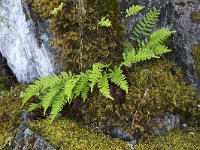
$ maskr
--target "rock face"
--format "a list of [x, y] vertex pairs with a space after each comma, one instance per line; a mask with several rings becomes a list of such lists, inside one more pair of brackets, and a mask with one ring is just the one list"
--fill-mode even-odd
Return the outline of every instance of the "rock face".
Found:
[[[18, 81], [26, 82], [30, 82], [39, 77], [49, 75], [53, 72], [54, 68], [52, 64], [50, 55], [46, 49], [44, 44], [38, 45], [37, 41], [34, 34], [35, 28], [33, 22], [30, 17], [28, 10], [23, 5], [21, 0], [1, 0], [0, 3], [0, 51], [3, 57], [6, 58], [8, 64], [12, 71], [15, 75]], [[27, 17], [25, 14], [24, 11], [27, 11]], [[27, 21], [26, 18], [26, 17], [30, 18]]]
[[[200, 89], [200, 81], [197, 77], [194, 64], [194, 61], [192, 57], [192, 53], [191, 53], [193, 45], [200, 43], [200, 24], [199, 24], [192, 22], [191, 15], [192, 12], [200, 10], [200, 1], [198, 0], [142, 0], [133, 0], [129, 1], [123, 0], [119, 0], [120, 3], [124, 12], [128, 8], [134, 4], [135, 5], [142, 5], [146, 7], [144, 11], [141, 13], [143, 14], [153, 7], [155, 7], [161, 11], [160, 19], [159, 20], [156, 28], [162, 27], [166, 27], [170, 29], [176, 30], [177, 32], [173, 37], [173, 43], [171, 48], [175, 51], [171, 54], [170, 59], [175, 59], [178, 63], [182, 65], [186, 73], [186, 77], [189, 82], [196, 85], [199, 91]], [[130, 33], [132, 28], [139, 19], [141, 19], [141, 15], [139, 14], [138, 16], [134, 16], [129, 18], [125, 18], [124, 20], [127, 26], [127, 31], [128, 35]]]
[[26, 125], [22, 125], [19, 129], [19, 130], [16, 136], [12, 145], [12, 149], [15, 150], [20, 150], [18, 149], [22, 150], [29, 149], [46, 150], [57, 150], [50, 145], [41, 137], [36, 133], [32, 131], [28, 128], [27, 129]]

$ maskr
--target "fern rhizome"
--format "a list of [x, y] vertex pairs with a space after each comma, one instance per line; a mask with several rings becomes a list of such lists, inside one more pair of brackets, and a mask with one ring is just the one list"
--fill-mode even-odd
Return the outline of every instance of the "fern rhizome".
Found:
[[[101, 63], [96, 63], [92, 65], [92, 69], [88, 70], [77, 75], [70, 72], [62, 72], [58, 75], [53, 74], [53, 75], [47, 77], [43, 77], [37, 80], [25, 90], [25, 91], [21, 96], [23, 100], [23, 105], [27, 103], [31, 97], [36, 96], [41, 100], [38, 104], [32, 103], [29, 108], [29, 111], [32, 111], [38, 108], [43, 108], [45, 113], [48, 108], [51, 108], [51, 121], [53, 121], [62, 109], [65, 104], [69, 104], [78, 96], [82, 97], [84, 103], [87, 98], [89, 92], [93, 92], [94, 88], [98, 87], [99, 91], [107, 98], [114, 100], [110, 93], [109, 83], [114, 83], [127, 93], [128, 93], [128, 83], [124, 74], [123, 75], [122, 66], [127, 66], [133, 63], [137, 63], [143, 61], [153, 58], [159, 58], [163, 54], [171, 51], [163, 43], [166, 39], [170, 37], [175, 31], [171, 31], [165, 28], [158, 29], [152, 33], [154, 26], [159, 16], [159, 11], [154, 7], [150, 12], [145, 15], [143, 20], [140, 20], [133, 30], [133, 33], [129, 40], [125, 42], [125, 49], [123, 55], [124, 60], [119, 66], [115, 66], [112, 70], [109, 65]], [[126, 17], [137, 14], [141, 10], [145, 7], [142, 6], [134, 5], [126, 10]], [[137, 46], [133, 45], [134, 42], [136, 42]]]

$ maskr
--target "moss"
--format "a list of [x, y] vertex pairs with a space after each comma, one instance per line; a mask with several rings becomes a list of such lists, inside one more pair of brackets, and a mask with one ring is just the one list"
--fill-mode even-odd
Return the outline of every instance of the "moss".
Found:
[[58, 149], [63, 150], [69, 149], [72, 150], [83, 150], [81, 149], [90, 150], [98, 150], [96, 149], [103, 150], [124, 150], [128, 149], [127, 144], [122, 142], [117, 139], [111, 139], [110, 137], [103, 135], [98, 135], [92, 131], [87, 130], [84, 128], [79, 124], [73, 121], [64, 119], [60, 119], [50, 124], [49, 120], [44, 120], [36, 121], [32, 122], [29, 124], [30, 128], [38, 133], [44, 138], [53, 146]]
[[[34, 0], [32, 5], [35, 11], [43, 19], [51, 19], [51, 24], [49, 30], [52, 36], [51, 43], [57, 50], [56, 60], [63, 65], [63, 70], [70, 70], [77, 73], [86, 69], [90, 68], [91, 65], [97, 62], [111, 63], [114, 59], [113, 65], [116, 65], [120, 63], [122, 59], [122, 50], [120, 42], [122, 38], [123, 32], [123, 28], [122, 23], [120, 17], [120, 12], [119, 5], [117, 0], [104, 1], [98, 0], [89, 0], [87, 4], [87, 12], [84, 16], [80, 15], [80, 11], [77, 3], [71, 0], [65, 0], [63, 9], [56, 15], [52, 15], [50, 12], [51, 10], [59, 5], [61, 1], [59, 0], [52, 1], [44, 0]], [[108, 17], [112, 22], [112, 27], [107, 28], [98, 26], [98, 21], [104, 16]]]
[[18, 127], [21, 121], [19, 118], [20, 118], [20, 112], [21, 100], [19, 97], [19, 93], [25, 89], [25, 86], [21, 85], [18, 85], [11, 90], [11, 92], [6, 92], [1, 96], [0, 97], [0, 149], [3, 148], [6, 144], [12, 140], [15, 129]]
[[167, 150], [195, 150], [200, 149], [200, 132], [199, 130], [195, 130], [192, 132], [186, 132], [179, 130], [177, 130], [166, 134], [165, 136], [156, 138], [155, 139], [151, 139], [143, 143], [138, 144], [135, 149], [138, 150], [160, 150], [158, 149]]
[[150, 120], [156, 116], [160, 115], [167, 112], [175, 114], [180, 114], [183, 118], [185, 122], [193, 120], [193, 123], [198, 123], [199, 117], [198, 119], [199, 113], [197, 107], [197, 96], [195, 90], [193, 86], [186, 83], [183, 78], [182, 71], [176, 64], [167, 60], [156, 60], [142, 63], [131, 68], [124, 69], [125, 74], [126, 73], [129, 84], [129, 92], [130, 93], [126, 94], [121, 90], [115, 86], [112, 85], [110, 86], [112, 95], [115, 99], [114, 101], [104, 98], [101, 94], [95, 93], [92, 94], [87, 102], [87, 106], [85, 106], [80, 110], [83, 114], [84, 119], [88, 125], [93, 126], [93, 127], [98, 126], [105, 130], [110, 130], [110, 126], [114, 126], [127, 132], [131, 135], [135, 133], [138, 129], [141, 131], [148, 131], [148, 129], [151, 125]]
[[200, 78], [200, 44], [196, 45], [195, 45], [192, 50], [192, 54], [194, 59], [195, 67], [198, 75]]
[[197, 12], [193, 12], [191, 13], [191, 17], [193, 21], [193, 22], [200, 23], [200, 11], [195, 11]]

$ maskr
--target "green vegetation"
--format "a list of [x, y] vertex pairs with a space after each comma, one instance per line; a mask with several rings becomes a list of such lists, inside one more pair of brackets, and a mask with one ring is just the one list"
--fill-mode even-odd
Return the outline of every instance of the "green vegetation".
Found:
[[191, 13], [191, 17], [193, 21], [193, 22], [200, 23], [200, 11], [195, 11], [197, 12], [193, 12]]
[[53, 122], [50, 126], [49, 124], [49, 120], [43, 120], [31, 122], [29, 125], [32, 130], [38, 133], [45, 139], [54, 147], [57, 149], [62, 150], [70, 149], [71, 150], [123, 150], [127, 150], [129, 149], [126, 143], [121, 141], [117, 139], [114, 139], [104, 135], [98, 135], [93, 131], [89, 131], [83, 128], [82, 126], [75, 122], [70, 120], [62, 119], [60, 119], [55, 122]]
[[165, 150], [196, 150], [200, 149], [200, 131], [198, 130], [192, 130], [194, 131], [186, 132], [179, 130], [174, 131], [166, 134], [165, 136], [156, 138], [155, 139], [153, 138], [143, 143], [138, 144], [135, 149], [136, 150], [160, 150], [158, 149]]
[[111, 21], [107, 18], [106, 17], [102, 17], [100, 21], [97, 23], [101, 26], [110, 27], [112, 25]]
[[86, 104], [77, 111], [75, 112], [83, 112], [82, 115], [85, 121], [85, 123], [93, 127], [99, 126], [99, 127], [104, 129], [104, 131], [110, 130], [110, 125], [115, 125], [119, 129], [126, 131], [130, 134], [130, 136], [134, 135], [135, 131], [141, 130], [139, 131], [149, 132], [149, 127], [151, 127], [151, 119], [164, 113], [168, 112], [174, 114], [180, 114], [182, 117], [182, 121], [186, 122], [190, 125], [196, 125], [200, 123], [200, 113], [197, 107], [198, 103], [197, 95], [193, 86], [188, 84], [184, 81], [183, 74], [182, 70], [174, 63], [167, 60], [160, 59], [147, 62], [141, 64], [137, 64], [130, 68], [126, 68], [124, 71], [128, 80], [129, 86], [129, 93], [125, 94], [121, 89], [111, 85], [112, 96], [116, 100], [112, 101], [95, 92], [90, 95], [89, 101], [86, 101]]
[[192, 54], [194, 59], [195, 67], [199, 77], [200, 77], [200, 44], [198, 44], [194, 46], [192, 50]]
[[19, 93], [25, 89], [25, 86], [21, 85], [19, 85], [15, 87], [9, 92], [6, 92], [2, 95], [0, 97], [0, 149], [1, 149], [13, 139], [15, 129], [20, 125], [21, 120], [19, 119], [20, 117], [21, 112], [20, 112], [21, 100], [19, 97]]
[[138, 14], [143, 8], [146, 8], [143, 6], [138, 5], [134, 5], [132, 6], [127, 9], [126, 10], [126, 17], [130, 17], [130, 16]]
[[[124, 65], [128, 66], [129, 64], [134, 63], [140, 62], [148, 59], [155, 58], [159, 58], [159, 56], [170, 51], [163, 43], [167, 38], [169, 38], [174, 31], [170, 31], [167, 29], [163, 28], [153, 32], [150, 36], [150, 40], [145, 39], [145, 42], [137, 43], [142, 45], [138, 51], [132, 47], [131, 43], [128, 43], [128, 47], [126, 44], [126, 52], [123, 54], [124, 60], [119, 66], [120, 67], [115, 66], [114, 69], [109, 69], [110, 65], [106, 65], [101, 63], [96, 63], [92, 65], [92, 69], [78, 75], [72, 75], [72, 73], [67, 74], [66, 72], [62, 72], [59, 76], [53, 75], [49, 77], [45, 77], [35, 81], [33, 85], [30, 85], [22, 95], [23, 101], [23, 106], [32, 96], [38, 96], [41, 101], [37, 104], [32, 104], [29, 109], [31, 111], [37, 108], [44, 107], [44, 114], [48, 108], [52, 106], [51, 117], [52, 121], [53, 121], [66, 103], [69, 104], [80, 94], [84, 102], [88, 96], [89, 89], [92, 93], [96, 83], [100, 91], [105, 97], [114, 100], [110, 93], [109, 82], [108, 78], [113, 83], [117, 85], [128, 94], [128, 86], [122, 71], [121, 68]], [[134, 33], [138, 38], [142, 35], [147, 35], [147, 30], [150, 34], [159, 14], [159, 10], [158, 12], [155, 8], [148, 13], [140, 23], [135, 29]]]

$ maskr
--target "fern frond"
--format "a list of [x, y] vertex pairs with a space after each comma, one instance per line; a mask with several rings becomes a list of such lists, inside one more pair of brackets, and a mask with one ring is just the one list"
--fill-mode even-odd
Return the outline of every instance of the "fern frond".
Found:
[[159, 56], [164, 55], [162, 54], [170, 52], [173, 50], [168, 49], [165, 45], [157, 44], [156, 44], [153, 50], [156, 55]]
[[67, 97], [68, 104], [69, 103], [71, 103], [71, 99], [72, 100], [74, 96], [74, 92], [73, 91], [78, 80], [79, 80], [80, 76], [76, 75], [77, 76], [74, 76], [66, 82], [64, 87], [65, 89], [65, 94]]
[[53, 75], [46, 77], [39, 78], [39, 79], [35, 81], [32, 85], [29, 85], [29, 86], [21, 96], [22, 98], [22, 104], [21, 109], [27, 101], [32, 97], [36, 95], [37, 95], [50, 87], [55, 86], [53, 85], [60, 84], [62, 81], [63, 80], [56, 75], [54, 73]]
[[37, 104], [33, 103], [31, 103], [29, 107], [28, 112], [34, 111], [34, 110], [42, 107], [41, 102]]
[[74, 89], [75, 97], [76, 97], [81, 94], [81, 96], [83, 99], [83, 101], [85, 101], [87, 97], [88, 93], [90, 89], [89, 82], [89, 77], [88, 73], [81, 73], [79, 80], [78, 80]]
[[93, 92], [94, 85], [95, 86], [98, 82], [98, 80], [102, 78], [102, 72], [104, 67], [105, 67], [107, 66], [101, 63], [96, 63], [92, 66], [92, 70], [90, 70], [88, 71], [89, 75], [89, 80], [91, 83], [90, 82], [91, 92]]
[[66, 98], [65, 100], [66, 93], [65, 95], [65, 91], [61, 90], [63, 91], [60, 91], [56, 97], [56, 99], [53, 104], [52, 107], [50, 118], [51, 118], [51, 122], [57, 117], [59, 113], [62, 109], [63, 107], [67, 102]]
[[101, 93], [107, 98], [109, 98], [113, 100], [113, 98], [110, 94], [110, 91], [108, 81], [107, 75], [105, 72], [102, 76], [102, 77], [98, 82], [98, 86]]
[[48, 108], [52, 105], [54, 96], [57, 95], [62, 87], [62, 86], [63, 85], [59, 84], [54, 86], [47, 92], [46, 96], [45, 94], [41, 100], [42, 106], [44, 109], [44, 115], [46, 112], [47, 108]]
[[135, 5], [133, 5], [127, 9], [126, 10], [126, 17], [127, 17], [138, 14], [141, 10], [145, 8], [145, 6]]
[[152, 29], [156, 22], [159, 16], [160, 12], [160, 11], [155, 8], [154, 8], [151, 10], [145, 15], [143, 20], [140, 20], [138, 24], [137, 24], [135, 28], [134, 26], [133, 34], [134, 34], [131, 38], [132, 40], [137, 41], [139, 42], [137, 43], [141, 43], [141, 42], [139, 38], [143, 35], [145, 36], [150, 35], [150, 34], [152, 31]]
[[152, 58], [159, 58], [152, 50], [148, 49], [138, 49], [140, 50], [136, 53], [135, 51], [132, 51], [127, 54], [123, 54], [124, 61], [124, 65], [127, 66], [132, 63], [137, 63], [143, 61], [148, 60]]
[[126, 91], [127, 94], [128, 92], [128, 84], [126, 80], [125, 76], [120, 68], [121, 67], [116, 67], [116, 65], [112, 71], [110, 68], [109, 72], [110, 70], [109, 77], [111, 80], [111, 82], [115, 83], [117, 85], [122, 89]]

